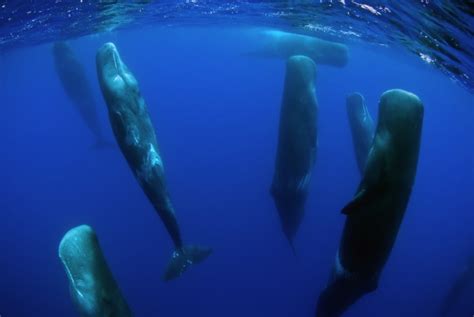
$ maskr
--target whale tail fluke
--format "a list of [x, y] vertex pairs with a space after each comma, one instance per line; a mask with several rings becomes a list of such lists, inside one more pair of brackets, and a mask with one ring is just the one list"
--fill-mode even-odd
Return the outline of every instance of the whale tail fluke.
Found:
[[203, 261], [212, 253], [212, 249], [208, 247], [195, 246], [191, 245], [189, 246], [184, 246], [183, 248], [175, 250], [170, 261], [168, 265], [163, 280], [168, 281], [174, 279], [182, 275], [191, 265], [199, 263]]
[[92, 148], [96, 150], [111, 149], [116, 147], [117, 146], [113, 143], [105, 140], [98, 139], [92, 146]]
[[297, 256], [297, 254], [294, 244], [293, 239], [288, 237], [288, 241], [292, 252], [295, 257]]

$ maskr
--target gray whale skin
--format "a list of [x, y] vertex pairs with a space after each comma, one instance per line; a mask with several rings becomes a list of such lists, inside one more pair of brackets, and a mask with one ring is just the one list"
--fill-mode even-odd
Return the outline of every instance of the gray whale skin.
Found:
[[93, 229], [86, 225], [81, 225], [70, 230], [65, 234], [60, 243], [59, 248], [59, 256], [64, 266], [69, 281], [71, 297], [82, 317], [131, 317], [132, 314], [111, 272], [108, 267], [106, 260], [103, 254], [97, 237]]
[[163, 162], [159, 150], [154, 130], [145, 101], [141, 95], [138, 83], [133, 74], [122, 60], [116, 47], [113, 43], [106, 43], [98, 51], [96, 57], [96, 63], [98, 78], [102, 93], [108, 108], [109, 118], [115, 137], [123, 155], [138, 182], [164, 224], [174, 244], [175, 249], [164, 276], [164, 280], [170, 280], [178, 277], [189, 267], [206, 259], [213, 252], [210, 248], [191, 245], [187, 246], [183, 245], [180, 230], [171, 201], [168, 195], [165, 178]]

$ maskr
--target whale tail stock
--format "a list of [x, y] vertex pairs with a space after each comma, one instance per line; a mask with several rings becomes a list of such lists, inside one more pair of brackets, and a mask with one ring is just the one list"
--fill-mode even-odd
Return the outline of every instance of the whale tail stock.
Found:
[[197, 264], [203, 261], [212, 253], [212, 249], [208, 247], [205, 247], [190, 245], [188, 246], [184, 246], [180, 249], [176, 249], [173, 253], [172, 257], [166, 269], [164, 277], [163, 276], [164, 281], [168, 281], [176, 278], [180, 276], [193, 264]]

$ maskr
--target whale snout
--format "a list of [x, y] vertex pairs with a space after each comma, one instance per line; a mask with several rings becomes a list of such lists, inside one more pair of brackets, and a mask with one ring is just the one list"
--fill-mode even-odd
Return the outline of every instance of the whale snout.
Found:
[[117, 48], [114, 43], [110, 42], [106, 43], [100, 48], [98, 53], [104, 61], [109, 60], [109, 61], [114, 59], [119, 56]]
[[364, 108], [365, 101], [364, 98], [361, 94], [356, 92], [351, 94], [346, 97], [346, 104], [349, 111], [352, 111], [356, 113], [361, 112]]
[[98, 74], [107, 77], [116, 76], [120, 75], [120, 66], [122, 63], [118, 51], [116, 47], [113, 43], [109, 42], [105, 44], [98, 50], [96, 59], [97, 65]]
[[[113, 43], [110, 42], [103, 45], [98, 51], [96, 57], [96, 64], [98, 77], [100, 85], [106, 98], [122, 98], [127, 86], [134, 86], [135, 81], [132, 75], [130, 77], [128, 70], [122, 61], [117, 48]], [[109, 107], [111, 103], [107, 103]]]

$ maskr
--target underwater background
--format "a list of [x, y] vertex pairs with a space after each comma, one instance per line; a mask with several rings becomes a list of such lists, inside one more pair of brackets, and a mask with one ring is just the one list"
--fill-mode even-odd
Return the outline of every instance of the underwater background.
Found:
[[[2, 225], [0, 232], [0, 316], [77, 316], [70, 298], [67, 279], [57, 253], [59, 241], [68, 229], [86, 223], [95, 228], [108, 263], [135, 316], [313, 316], [318, 296], [327, 283], [338, 246], [345, 217], [339, 212], [355, 192], [360, 178], [355, 159], [345, 104], [346, 96], [355, 90], [363, 94], [370, 112], [376, 119], [379, 96], [388, 89], [401, 88], [417, 94], [424, 103], [425, 114], [419, 164], [414, 188], [395, 246], [383, 271], [377, 291], [365, 296], [349, 309], [343, 316], [438, 316], [442, 300], [474, 249], [474, 101], [469, 88], [457, 82], [419, 57], [399, 47], [389, 47], [360, 42], [349, 42], [349, 64], [343, 68], [317, 65], [316, 93], [319, 105], [319, 147], [304, 219], [295, 241], [295, 257], [282, 233], [277, 213], [269, 192], [275, 161], [279, 115], [285, 71], [284, 60], [252, 58], [245, 55], [257, 42], [254, 25], [150, 25], [98, 33], [68, 41], [87, 71], [107, 140], [114, 142], [105, 105], [98, 86], [95, 65], [96, 50], [110, 40], [116, 44], [124, 61], [137, 78], [154, 124], [164, 164], [168, 186], [185, 242], [212, 246], [214, 252], [204, 263], [195, 266], [178, 279], [167, 283], [161, 279], [173, 248], [167, 232], [137, 183], [118, 148], [95, 149], [93, 136], [85, 126], [63, 90], [54, 68], [51, 40], [31, 47], [24, 45], [2, 51], [0, 58], [0, 90], [2, 151], [0, 161], [2, 180], [0, 202]], [[451, 316], [472, 316], [474, 312], [474, 280], [455, 304]]]

